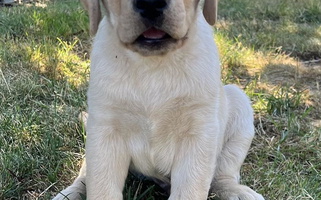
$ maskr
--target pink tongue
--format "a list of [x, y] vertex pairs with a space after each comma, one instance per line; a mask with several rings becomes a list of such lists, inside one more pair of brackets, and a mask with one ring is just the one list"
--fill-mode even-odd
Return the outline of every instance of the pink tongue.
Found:
[[159, 39], [163, 38], [166, 34], [166, 33], [153, 27], [147, 30], [148, 31], [143, 32], [143, 36], [147, 39]]

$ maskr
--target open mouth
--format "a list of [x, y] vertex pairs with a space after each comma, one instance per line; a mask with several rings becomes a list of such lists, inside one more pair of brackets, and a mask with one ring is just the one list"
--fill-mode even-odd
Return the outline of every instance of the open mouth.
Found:
[[173, 39], [170, 35], [163, 31], [154, 27], [152, 27], [150, 28], [144, 32], [138, 37], [136, 41], [140, 43], [149, 44], [155, 44], [159, 43], [164, 42], [167, 40]]
[[177, 48], [182, 45], [185, 38], [181, 39], [177, 39], [173, 37], [168, 33], [160, 29], [154, 27], [150, 27], [152, 28], [149, 28], [143, 32], [136, 38], [134, 42], [129, 45], [129, 46], [132, 50], [140, 53], [140, 54], [145, 56], [156, 55], [166, 54], [168, 52]]

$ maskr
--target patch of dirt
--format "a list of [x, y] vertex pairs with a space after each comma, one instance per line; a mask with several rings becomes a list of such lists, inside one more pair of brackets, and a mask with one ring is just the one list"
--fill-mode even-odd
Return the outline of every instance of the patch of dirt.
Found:
[[49, 0], [0, 0], [0, 8], [1, 6], [10, 7], [20, 5], [30, 6], [33, 5], [39, 7], [46, 7]]
[[309, 89], [312, 93], [316, 93], [316, 94], [320, 93], [321, 81], [321, 60], [310, 60], [312, 61], [297, 62], [296, 66], [292, 64], [276, 65], [270, 65], [265, 68], [262, 78], [269, 83], [273, 85], [286, 85], [290, 86], [294, 85], [298, 86], [302, 89]]
[[279, 65], [281, 64], [271, 65], [267, 66], [264, 70], [262, 74], [262, 80], [270, 85], [274, 86], [281, 85], [291, 87], [295, 87], [299, 91], [306, 92], [309, 94], [309, 98], [306, 100], [306, 104], [315, 107], [311, 117], [315, 120], [315, 124], [319, 127], [320, 126], [321, 114], [320, 116], [321, 110], [321, 59], [318, 60], [299, 61], [295, 64], [287, 64]]

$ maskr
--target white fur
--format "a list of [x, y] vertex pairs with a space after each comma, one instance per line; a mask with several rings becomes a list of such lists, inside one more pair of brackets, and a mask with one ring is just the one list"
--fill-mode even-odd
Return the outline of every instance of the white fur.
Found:
[[222, 199], [263, 200], [262, 196], [248, 187], [239, 184], [240, 174], [240, 168], [245, 158], [254, 135], [253, 118], [253, 113], [248, 97], [239, 89], [233, 85], [223, 86], [220, 80], [220, 70], [218, 52], [213, 40], [212, 29], [206, 22], [201, 12], [197, 12], [197, 20], [189, 28], [189, 38], [183, 46], [165, 55], [144, 57], [125, 48], [120, 44], [110, 22], [105, 17], [101, 22], [93, 46], [90, 80], [88, 95], [89, 115], [87, 127], [86, 159], [87, 167], [84, 165], [79, 176], [73, 184], [56, 196], [55, 200], [64, 199], [64, 195], [68, 195], [68, 199], [80, 199], [79, 193], [85, 193], [84, 183], [86, 182], [87, 200], [123, 200], [122, 192], [129, 168], [148, 176], [154, 177], [166, 182], [170, 176], [171, 189], [170, 200], [206, 200], [210, 189], [217, 193]]

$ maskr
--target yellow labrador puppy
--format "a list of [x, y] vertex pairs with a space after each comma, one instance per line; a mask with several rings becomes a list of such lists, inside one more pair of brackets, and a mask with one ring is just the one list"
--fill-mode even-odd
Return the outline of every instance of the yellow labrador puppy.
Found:
[[[239, 184], [241, 166], [249, 149], [254, 133], [252, 109], [248, 97], [234, 85], [223, 86], [221, 82], [219, 56], [213, 37], [212, 26], [216, 19], [217, 0], [141, 0], [83, 0], [89, 12], [92, 34], [96, 33], [91, 56], [91, 69], [88, 96], [88, 110], [89, 116], [87, 126], [86, 159], [78, 177], [71, 186], [59, 193], [54, 199], [81, 199], [80, 193], [86, 194], [88, 200], [123, 200], [122, 192], [129, 169], [171, 185], [169, 200], [206, 200], [210, 190], [217, 193], [221, 199], [236, 200], [263, 200], [262, 196], [246, 186]], [[100, 3], [106, 10], [106, 15], [100, 22]]]

